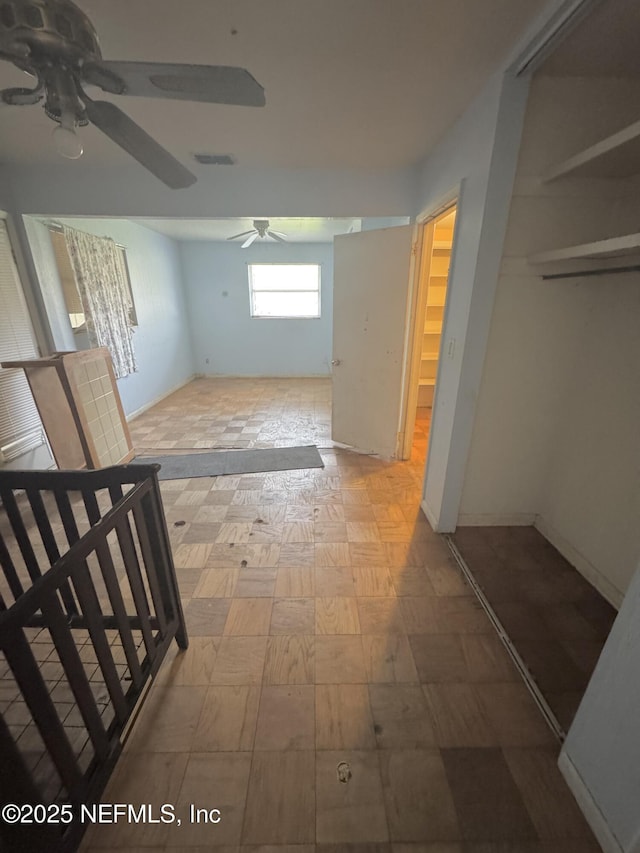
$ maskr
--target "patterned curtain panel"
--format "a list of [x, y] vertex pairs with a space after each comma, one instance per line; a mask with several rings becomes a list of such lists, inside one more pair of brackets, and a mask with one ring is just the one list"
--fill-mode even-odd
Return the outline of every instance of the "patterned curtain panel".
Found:
[[89, 340], [92, 346], [107, 346], [110, 352], [116, 377], [121, 378], [136, 371], [136, 365], [132, 339], [132, 331], [129, 324], [129, 304], [125, 272], [121, 253], [113, 240], [88, 234], [65, 226], [64, 234], [77, 283], [85, 315]]

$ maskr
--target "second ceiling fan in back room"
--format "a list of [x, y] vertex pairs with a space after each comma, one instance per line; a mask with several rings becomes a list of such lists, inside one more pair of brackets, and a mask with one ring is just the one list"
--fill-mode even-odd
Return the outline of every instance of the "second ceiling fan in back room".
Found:
[[111, 101], [95, 101], [85, 93], [83, 86], [95, 86], [112, 95], [126, 95], [247, 106], [263, 106], [265, 102], [264, 90], [248, 71], [239, 67], [103, 60], [95, 30], [87, 15], [70, 0], [4, 0], [0, 4], [0, 59], [10, 62], [36, 79], [34, 88], [10, 88], [0, 92], [3, 103], [18, 106], [33, 105], [43, 100], [45, 113], [56, 123], [55, 140], [59, 152], [70, 159], [77, 159], [84, 151], [75, 128], [91, 123], [168, 186], [175, 189], [188, 187], [196, 181], [195, 176]]
[[263, 239], [271, 238], [278, 242], [286, 242], [286, 235], [282, 232], [271, 229], [269, 220], [263, 219], [255, 219], [253, 222], [253, 228], [249, 230], [232, 236], [226, 239], [233, 240], [243, 237], [248, 238], [242, 243], [241, 248], [246, 248], [253, 244], [258, 238]]

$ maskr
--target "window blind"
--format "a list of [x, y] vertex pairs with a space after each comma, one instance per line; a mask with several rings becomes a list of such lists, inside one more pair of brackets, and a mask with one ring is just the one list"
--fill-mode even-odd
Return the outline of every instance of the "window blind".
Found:
[[[20, 369], [0, 369], [0, 463], [14, 459], [27, 451], [43, 444], [45, 440], [42, 425], [24, 371]], [[38, 356], [28, 311], [12, 254], [5, 221], [0, 220], [0, 361], [34, 358]]]

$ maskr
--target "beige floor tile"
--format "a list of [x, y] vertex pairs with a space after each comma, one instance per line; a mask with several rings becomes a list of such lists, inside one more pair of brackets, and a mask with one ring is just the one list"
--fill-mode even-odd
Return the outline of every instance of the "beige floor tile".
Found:
[[214, 598], [193, 598], [185, 608], [185, 618], [188, 634], [192, 636], [214, 636], [222, 634], [231, 604], [232, 599]]
[[210, 505], [206, 503], [199, 507], [194, 517], [194, 522], [200, 524], [220, 523], [225, 520], [228, 509], [228, 505]]
[[313, 569], [305, 568], [280, 567], [277, 571], [276, 583], [274, 593], [277, 598], [305, 598], [315, 595], [315, 573]]
[[211, 679], [211, 684], [228, 685], [246, 685], [261, 684], [264, 669], [267, 641], [266, 637], [222, 637]]
[[288, 522], [283, 525], [282, 537], [281, 541], [286, 544], [293, 543], [310, 543], [314, 541], [314, 525], [312, 521], [295, 521], [293, 522]]
[[203, 570], [194, 592], [194, 597], [211, 598], [230, 598], [233, 596], [239, 573], [239, 568], [233, 567], [234, 568], [208, 569]]
[[418, 682], [418, 675], [407, 636], [400, 634], [390, 634], [380, 635], [366, 634], [361, 637], [367, 681], [371, 683], [411, 683]]
[[250, 544], [245, 547], [244, 552], [248, 567], [253, 568], [275, 567], [279, 565], [281, 550], [281, 546], [273, 544], [260, 544], [252, 545]]
[[276, 567], [247, 567], [243, 565], [239, 570], [238, 579], [236, 583], [234, 594], [236, 598], [244, 597], [253, 598], [259, 597], [270, 598], [274, 595], [277, 573]]
[[488, 747], [498, 745], [498, 737], [485, 710], [474, 685], [449, 683], [423, 685], [425, 697], [432, 717], [438, 745], [443, 748], [454, 747]]
[[301, 505], [294, 503], [287, 503], [285, 512], [284, 521], [289, 522], [301, 521], [308, 522], [315, 520], [313, 507], [307, 504]]
[[386, 555], [385, 547], [381, 543], [369, 542], [363, 542], [361, 543], [349, 543], [349, 549], [351, 560], [351, 565], [369, 568], [372, 567], [384, 567], [389, 565]]
[[209, 491], [203, 490], [185, 490], [175, 499], [175, 506], [199, 506], [203, 504]]
[[518, 845], [537, 840], [537, 834], [520, 793], [515, 783], [500, 749], [445, 749], [441, 753], [458, 817], [461, 837], [468, 841], [487, 841], [509, 843], [518, 849]]
[[260, 688], [243, 685], [229, 686], [216, 685], [208, 689], [193, 742], [192, 749], [197, 752], [222, 751], [250, 751], [253, 747], [260, 694]]
[[264, 683], [269, 685], [280, 684], [313, 684], [315, 674], [315, 646], [316, 642], [313, 636], [292, 635], [270, 636], [268, 640], [264, 673]]
[[[328, 524], [344, 524], [345, 520], [345, 509], [342, 505], [332, 504], [317, 505], [313, 509], [314, 522], [321, 525]], [[346, 536], [341, 540], [331, 540], [334, 541], [340, 541], [347, 542]], [[345, 532], [346, 535], [346, 527]]]
[[188, 567], [191, 568], [204, 568], [212, 548], [212, 544], [195, 544], [189, 545], [181, 544], [175, 550], [173, 555], [176, 568]]
[[340, 635], [342, 636], [317, 636], [315, 643], [315, 658], [316, 666], [315, 679], [317, 684], [358, 683], [363, 683], [367, 681], [361, 637]]
[[169, 652], [155, 680], [155, 684], [167, 686], [178, 686], [185, 685], [200, 686], [209, 684], [216, 658], [220, 639], [216, 637], [208, 636], [204, 637], [191, 637], [188, 649], [184, 650], [174, 649]]
[[[430, 597], [400, 597], [398, 601], [408, 634], [436, 634], [444, 632], [444, 628], [438, 620], [438, 615], [434, 607], [434, 599]], [[449, 627], [449, 631], [454, 630]]]
[[384, 633], [391, 634], [406, 633], [405, 627], [398, 601], [395, 597], [358, 597], [357, 602], [361, 628], [363, 634], [380, 634]]
[[268, 635], [273, 601], [269, 598], [238, 598], [232, 600], [223, 633], [226, 636], [237, 636]]
[[[404, 521], [380, 521], [378, 525], [380, 536], [380, 541], [387, 542], [411, 542], [415, 536], [415, 526]], [[387, 506], [386, 502], [381, 506]]]
[[360, 627], [356, 599], [349, 597], [317, 597], [316, 602], [316, 634], [360, 634]]
[[481, 634], [465, 634], [460, 636], [470, 678], [473, 682], [494, 682], [517, 681], [521, 678], [512, 660], [497, 635]]
[[315, 566], [319, 568], [323, 567], [344, 566], [351, 566], [351, 560], [348, 543], [335, 543], [337, 542], [325, 543], [315, 543]]
[[435, 591], [428, 576], [424, 567], [420, 566], [391, 566], [389, 569], [393, 584], [396, 596], [425, 597], [435, 595]]
[[[157, 753], [146, 754], [143, 761], [139, 754], [127, 753], [120, 757], [114, 773], [103, 795], [102, 802], [127, 803], [137, 806], [149, 803], [157, 809], [164, 803], [176, 804], [189, 757], [187, 753]], [[168, 835], [168, 825], [120, 821], [113, 824], [105, 824], [93, 827], [91, 833], [91, 844], [108, 850], [125, 847], [135, 848], [137, 844], [145, 850], [156, 845], [163, 847]]]
[[422, 749], [436, 747], [436, 740], [431, 717], [427, 708], [424, 695], [419, 685], [403, 684], [371, 684], [368, 688], [377, 744], [380, 749]]
[[376, 521], [374, 509], [370, 503], [358, 504], [349, 503], [344, 506], [344, 520], [351, 522], [367, 522], [372, 523]]
[[220, 544], [229, 543], [246, 543], [250, 541], [250, 535], [252, 531], [252, 524], [247, 522], [239, 522], [235, 523], [229, 522], [222, 522], [215, 541]]
[[354, 566], [353, 573], [356, 590], [356, 595], [369, 597], [374, 596], [390, 597], [395, 595], [394, 589], [392, 584], [391, 577], [387, 568], [379, 566]]
[[508, 682], [510, 683], [478, 684], [474, 687], [481, 701], [483, 710], [497, 733], [498, 741], [502, 747], [527, 747], [555, 745], [555, 738], [536, 706], [533, 699], [523, 683]]
[[458, 824], [451, 792], [441, 757], [437, 750], [385, 750], [380, 752], [381, 769], [390, 835], [393, 840], [418, 842], [455, 840], [459, 838]]
[[[237, 844], [240, 840], [252, 754], [243, 752], [221, 753], [203, 753], [193, 752], [189, 757], [175, 811], [187, 816], [180, 826], [173, 824], [168, 834], [168, 846], [185, 851], [196, 845], [205, 845], [210, 849], [217, 849], [218, 845]], [[217, 809], [220, 813], [220, 821], [216, 824], [191, 822], [188, 818], [191, 803], [198, 809]]]
[[[378, 756], [376, 751], [318, 751], [316, 761], [316, 840], [320, 843], [349, 843], [384, 842], [389, 839]], [[339, 781], [339, 765], [343, 766], [341, 776], [347, 781]]]
[[300, 685], [263, 685], [262, 690], [255, 743], [255, 750], [313, 750], [315, 746], [314, 714], [314, 686], [310, 684]]
[[350, 749], [375, 749], [376, 741], [367, 687], [363, 684], [332, 684], [328, 685], [317, 685], [315, 691], [316, 749], [323, 750]]
[[356, 593], [352, 567], [346, 566], [337, 566], [335, 567], [321, 567], [315, 569], [315, 590], [316, 596], [327, 597], [343, 597], [355, 596]]
[[469, 670], [460, 634], [419, 634], [410, 636], [409, 640], [420, 680], [424, 683], [439, 682], [462, 682], [470, 680]]
[[280, 634], [290, 635], [297, 634], [312, 635], [315, 630], [315, 598], [276, 598], [273, 602], [273, 609], [269, 633], [273, 635]]
[[544, 840], [576, 838], [591, 838], [591, 832], [570, 791], [557, 768], [557, 748], [550, 747], [533, 749], [505, 749], [504, 754], [506, 762], [520, 792], [539, 837]]
[[205, 686], [160, 686], [154, 687], [146, 699], [140, 717], [137, 721], [127, 744], [127, 750], [137, 753], [146, 752], [187, 752], [191, 749], [195, 733], [207, 691]]
[[314, 524], [314, 541], [317, 543], [343, 543], [347, 541], [347, 531], [346, 524], [338, 522], [318, 522]]
[[315, 841], [315, 764], [313, 751], [255, 751], [253, 758], [242, 838], [243, 844], [305, 844]]
[[277, 565], [280, 567], [307, 567], [312, 568], [315, 564], [315, 553], [313, 543], [289, 543], [281, 546]]
[[347, 539], [348, 542], [380, 542], [380, 535], [377, 522], [346, 521]]

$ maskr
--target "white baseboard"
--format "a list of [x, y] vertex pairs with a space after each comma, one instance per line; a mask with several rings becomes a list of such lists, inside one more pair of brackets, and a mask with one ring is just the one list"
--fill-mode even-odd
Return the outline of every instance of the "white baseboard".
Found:
[[601, 594], [616, 609], [620, 608], [624, 595], [578, 550], [569, 542], [552, 526], [548, 524], [542, 516], [536, 516], [535, 527]]
[[434, 531], [441, 534], [454, 532], [454, 528], [450, 529], [445, 529], [440, 525], [439, 520], [435, 513], [424, 498], [421, 502], [420, 506], [422, 510]]
[[457, 526], [529, 526], [533, 525], [537, 517], [535, 513], [491, 513], [487, 514], [477, 513], [463, 513], [458, 516]]
[[592, 796], [590, 791], [566, 752], [562, 749], [558, 761], [558, 766], [581, 811], [605, 853], [625, 853], [615, 837]]
[[161, 401], [189, 383], [196, 377], [196, 374], [192, 374], [187, 378], [164, 392], [163, 393], [126, 416], [127, 423], [135, 418], [154, 406]]
[[192, 378], [203, 379], [331, 379], [332, 373], [310, 374], [238, 374], [216, 373], [198, 373]]

